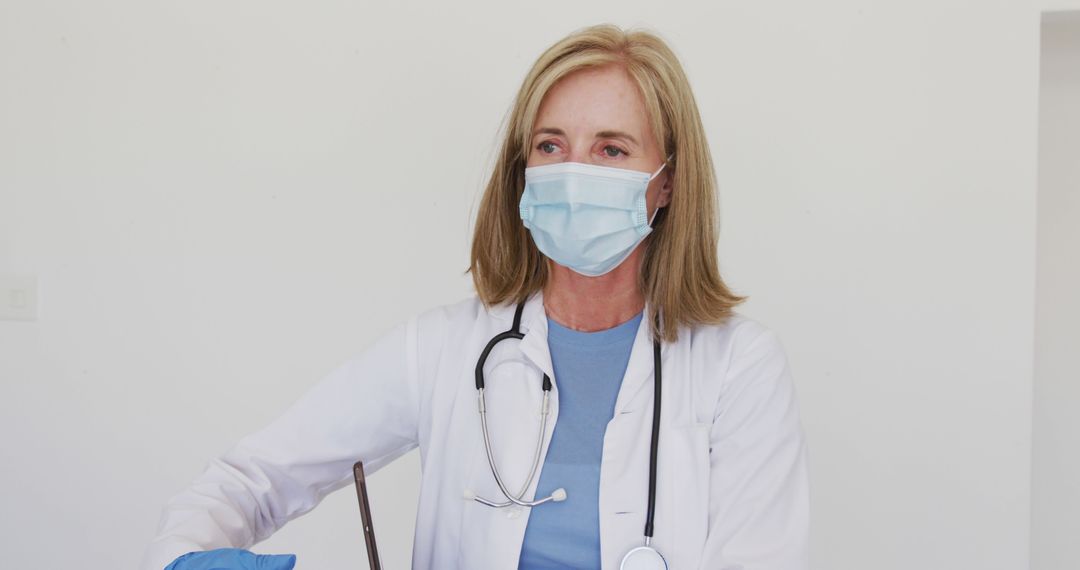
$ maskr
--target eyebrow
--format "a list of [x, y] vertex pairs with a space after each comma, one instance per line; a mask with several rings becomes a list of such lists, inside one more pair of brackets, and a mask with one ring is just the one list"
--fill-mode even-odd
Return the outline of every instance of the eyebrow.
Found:
[[[623, 131], [611, 130], [604, 130], [596, 133], [595, 138], [619, 138], [627, 140], [635, 145], [639, 145], [639, 142], [631, 135]], [[552, 134], [561, 136], [565, 136], [565, 132], [561, 129], [553, 127], [540, 127], [534, 131], [533, 136], [540, 134]]]

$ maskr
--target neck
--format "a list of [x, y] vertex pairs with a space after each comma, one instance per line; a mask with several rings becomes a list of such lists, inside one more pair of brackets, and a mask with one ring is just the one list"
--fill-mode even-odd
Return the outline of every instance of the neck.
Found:
[[564, 327], [585, 332], [592, 332], [611, 328], [629, 320], [643, 310], [645, 299], [637, 284], [637, 277], [640, 269], [642, 248], [638, 248], [631, 255], [612, 271], [597, 277], [590, 277], [579, 274], [563, 266], [548, 261], [549, 277], [543, 291], [544, 306], [547, 316]]

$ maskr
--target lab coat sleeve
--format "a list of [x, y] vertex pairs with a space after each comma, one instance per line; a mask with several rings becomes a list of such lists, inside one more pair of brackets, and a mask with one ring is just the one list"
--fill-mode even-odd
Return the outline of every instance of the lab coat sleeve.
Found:
[[701, 568], [713, 570], [805, 570], [808, 566], [809, 493], [806, 444], [800, 422], [792, 374], [782, 345], [774, 332], [757, 325], [736, 340], [711, 430], [709, 527]]
[[243, 439], [223, 455], [210, 461], [204, 472], [193, 481], [188, 488], [169, 500], [161, 516], [157, 535], [145, 553], [142, 570], [160, 570], [182, 553], [226, 547], [247, 548], [266, 538], [290, 520], [313, 509], [327, 494], [352, 483], [352, 464], [361, 459], [369, 474], [418, 445], [418, 391], [416, 369], [416, 317], [390, 330], [370, 346], [331, 371], [272, 423]]

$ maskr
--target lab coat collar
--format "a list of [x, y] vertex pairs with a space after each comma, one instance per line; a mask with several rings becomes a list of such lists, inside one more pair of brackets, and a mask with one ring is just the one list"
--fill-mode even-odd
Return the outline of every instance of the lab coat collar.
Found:
[[[547, 339], [547, 316], [544, 308], [542, 291], [538, 291], [527, 299], [523, 311], [521, 328], [525, 335], [520, 346], [522, 353], [554, 382], [555, 377]], [[509, 320], [511, 324], [516, 306], [510, 306]]]
[[[651, 304], [646, 300], [644, 310], [644, 316], [641, 320], [633, 343], [628, 363], [617, 398], [615, 408], [615, 414], [633, 409], [639, 394], [653, 376], [653, 349], [648, 318]], [[523, 354], [536, 366], [545, 373], [556, 383], [547, 337], [547, 316], [544, 308], [542, 291], [538, 291], [526, 300], [522, 315], [521, 330], [525, 335], [519, 347]], [[509, 331], [516, 305], [508, 304], [501, 307]], [[661, 361], [666, 348], [661, 344]]]

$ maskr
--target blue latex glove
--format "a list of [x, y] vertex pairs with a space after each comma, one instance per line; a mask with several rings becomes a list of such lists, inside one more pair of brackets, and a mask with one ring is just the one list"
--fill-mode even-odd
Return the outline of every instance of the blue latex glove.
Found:
[[295, 555], [258, 555], [246, 550], [233, 548], [223, 548], [208, 551], [192, 552], [182, 555], [167, 566], [164, 570], [293, 570], [296, 559]]

